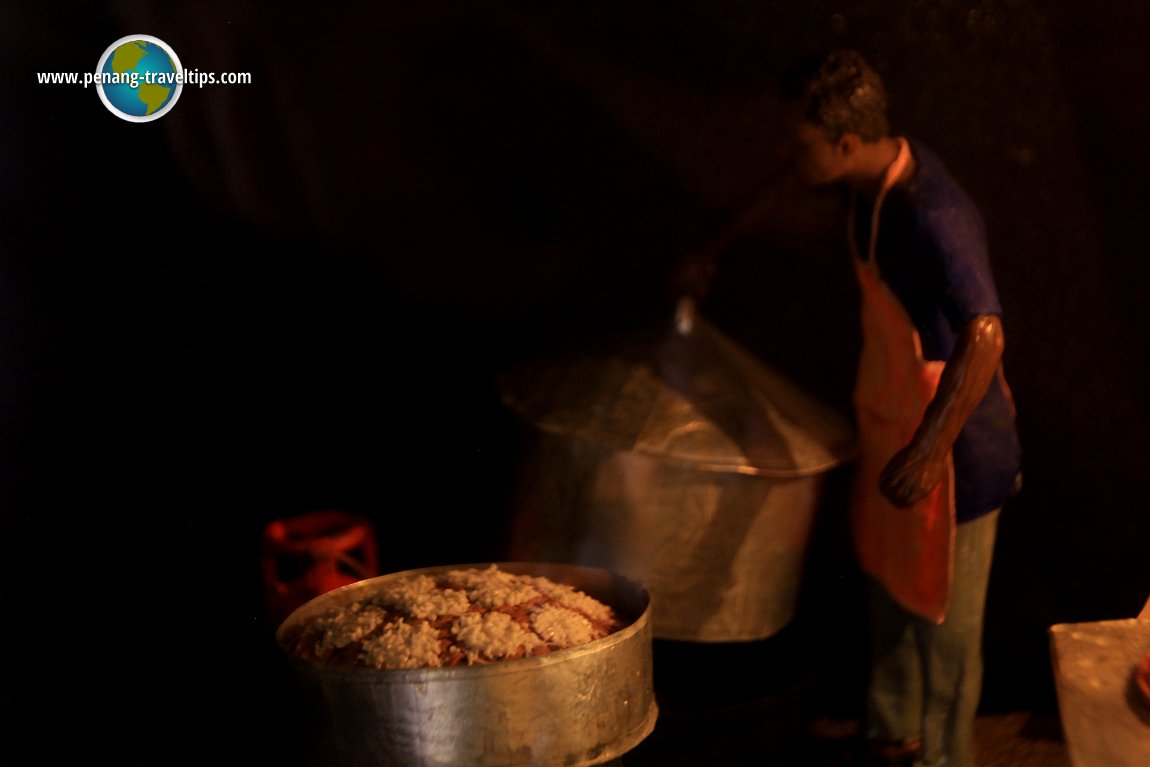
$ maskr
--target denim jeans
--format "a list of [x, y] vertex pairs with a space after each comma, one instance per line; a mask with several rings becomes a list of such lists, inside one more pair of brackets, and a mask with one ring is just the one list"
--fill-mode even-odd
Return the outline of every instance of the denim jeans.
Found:
[[956, 526], [953, 583], [944, 620], [938, 625], [903, 610], [875, 580], [868, 583], [871, 665], [867, 697], [866, 736], [879, 740], [922, 741], [921, 764], [927, 767], [975, 767], [974, 726], [982, 688], [982, 645], [985, 604], [1000, 509]]

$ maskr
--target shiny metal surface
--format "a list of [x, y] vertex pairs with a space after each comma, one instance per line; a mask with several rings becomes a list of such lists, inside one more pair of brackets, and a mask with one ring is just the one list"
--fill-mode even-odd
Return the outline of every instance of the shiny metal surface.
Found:
[[[440, 669], [385, 670], [332, 668], [287, 658], [300, 684], [301, 700], [315, 729], [314, 764], [335, 767], [575, 767], [608, 763], [633, 748], [653, 731], [657, 713], [653, 690], [648, 592], [638, 583], [605, 570], [561, 564], [515, 562], [498, 564], [502, 570], [546, 577], [573, 586], [612, 606], [629, 624], [620, 631], [589, 644], [526, 659]], [[289, 635], [311, 616], [358, 599], [394, 579], [417, 573], [430, 574], [471, 565], [454, 565], [389, 574], [343, 587], [310, 601], [289, 616], [277, 630], [277, 640]]]
[[650, 593], [653, 637], [689, 641], [741, 641], [768, 638], [784, 628], [795, 615], [804, 562], [812, 531], [823, 478], [817, 476], [782, 479], [691, 469], [640, 455], [615, 451], [590, 443], [542, 433], [534, 435], [534, 452], [525, 467], [512, 541], [512, 556], [571, 562], [614, 570], [645, 584]]
[[820, 474], [856, 456], [854, 429], [843, 416], [814, 399], [695, 313], [685, 322], [681, 311], [671, 326], [648, 334], [634, 333], [611, 346], [529, 363], [504, 374], [500, 381], [503, 403], [542, 430], [700, 470], [785, 478]]
[[643, 583], [651, 594], [653, 635], [658, 638], [714, 642], [764, 639], [783, 629], [794, 616], [803, 567], [826, 471], [854, 457], [854, 433], [847, 421], [768, 368], [699, 316], [680, 317], [668, 331], [629, 339], [618, 346], [525, 366], [503, 378], [504, 403], [524, 417], [525, 428], [511, 552], [514, 558], [567, 562], [613, 570]]

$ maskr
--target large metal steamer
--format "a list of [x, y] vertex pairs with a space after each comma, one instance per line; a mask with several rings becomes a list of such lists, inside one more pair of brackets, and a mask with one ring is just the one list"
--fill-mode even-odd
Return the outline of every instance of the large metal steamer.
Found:
[[[580, 767], [609, 763], [635, 747], [652, 732], [658, 714], [653, 689], [648, 591], [632, 580], [602, 569], [562, 564], [516, 562], [497, 565], [507, 572], [545, 577], [570, 585], [613, 607], [628, 625], [613, 634], [591, 643], [535, 657], [480, 665], [424, 669], [384, 670], [330, 667], [288, 656], [298, 687], [309, 732], [300, 734], [316, 767]], [[278, 627], [277, 641], [289, 638], [315, 615], [359, 599], [401, 577], [484, 565], [458, 565], [406, 571], [364, 580], [317, 597], [296, 610]]]
[[795, 614], [807, 552], [827, 473], [854, 456], [854, 431], [843, 416], [809, 396], [682, 303], [675, 325], [636, 333], [613, 344], [524, 365], [502, 377], [503, 402], [523, 417], [522, 479], [513, 532], [512, 558], [567, 562], [610, 569], [642, 582], [651, 593], [654, 638], [703, 643], [743, 642], [771, 637], [788, 625]]

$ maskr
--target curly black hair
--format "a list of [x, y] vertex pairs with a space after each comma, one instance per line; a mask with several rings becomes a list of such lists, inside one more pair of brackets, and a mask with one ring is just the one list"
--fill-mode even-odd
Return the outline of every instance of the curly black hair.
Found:
[[784, 74], [782, 92], [784, 102], [801, 106], [803, 118], [820, 127], [831, 141], [835, 141], [845, 133], [855, 133], [868, 143], [886, 137], [890, 132], [887, 115], [887, 94], [881, 78], [860, 53], [849, 48], [803, 59], [793, 68]]

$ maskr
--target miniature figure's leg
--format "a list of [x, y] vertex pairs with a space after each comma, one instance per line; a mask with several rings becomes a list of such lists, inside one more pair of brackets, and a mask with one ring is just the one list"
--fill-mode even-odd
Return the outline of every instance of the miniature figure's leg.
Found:
[[900, 607], [880, 583], [871, 579], [868, 583], [869, 626], [871, 667], [867, 695], [865, 735], [868, 740], [907, 743], [917, 740], [920, 735], [922, 689], [921, 662], [914, 632], [915, 617]]
[[984, 610], [999, 513], [995, 511], [970, 522], [959, 524], [956, 529], [954, 565], [954, 580], [945, 621], [937, 626], [925, 621], [916, 622], [925, 682], [925, 704], [922, 723], [923, 749], [922, 764], [932, 767], [975, 767], [974, 727], [982, 686], [982, 643]]

